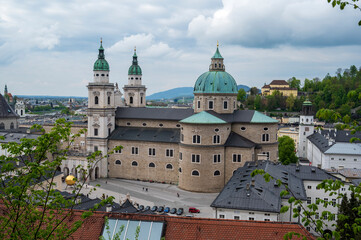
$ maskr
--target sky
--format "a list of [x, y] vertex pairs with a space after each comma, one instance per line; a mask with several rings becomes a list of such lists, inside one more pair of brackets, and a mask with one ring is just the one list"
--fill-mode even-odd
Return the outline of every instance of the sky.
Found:
[[303, 80], [318, 77], [322, 79], [328, 72], [333, 76], [338, 68], [346, 69], [353, 65], [361, 67], [361, 28], [357, 24], [361, 17], [361, 12], [353, 9], [342, 10], [333, 7], [324, 0], [174, 0], [120, 0], [116, 1], [104, 0], [28, 0], [2, 0], [0, 6], [0, 93], [7, 83], [9, 92], [16, 95], [87, 96], [87, 83], [93, 81], [93, 65], [96, 60], [101, 37], [105, 51], [105, 56], [110, 66], [110, 82], [117, 82], [119, 86], [127, 85], [127, 73], [132, 61], [133, 50], [136, 45], [139, 64], [143, 72], [142, 82], [147, 88], [147, 95], [177, 87], [192, 87], [199, 76], [207, 71], [218, 41], [220, 51], [223, 57], [227, 72], [233, 76], [238, 84], [260, 87], [276, 79], [287, 79], [294, 77]]

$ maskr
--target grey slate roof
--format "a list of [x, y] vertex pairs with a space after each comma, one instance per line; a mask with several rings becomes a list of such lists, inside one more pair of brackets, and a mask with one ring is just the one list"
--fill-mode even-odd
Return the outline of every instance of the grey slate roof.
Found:
[[6, 101], [2, 94], [0, 94], [0, 118], [19, 118], [19, 117], [13, 110]]
[[13, 132], [9, 130], [10, 131], [2, 131], [0, 132], [0, 136], [3, 136], [4, 138], [5, 139], [0, 139], [0, 143], [6, 143], [13, 142], [20, 143], [20, 140], [24, 138], [29, 139], [36, 139], [41, 135], [35, 134], [29, 134], [25, 133]]
[[[257, 161], [257, 167], [255, 162], [246, 162], [244, 166], [238, 169], [211, 205], [211, 207], [244, 210], [275, 212], [279, 213], [282, 200], [279, 193], [286, 188], [282, 184], [279, 188], [275, 183], [275, 179], [267, 183], [261, 175], [256, 175], [253, 179], [251, 176], [252, 171], [256, 169], [262, 169], [264, 170], [276, 179], [280, 179], [282, 182], [287, 183], [289, 187], [297, 199], [306, 200], [307, 197], [303, 182], [304, 180], [321, 181], [325, 179], [337, 179], [321, 169], [308, 166], [296, 166], [294, 163], [286, 166], [267, 161]], [[254, 181], [254, 185], [252, 185], [252, 178]], [[288, 196], [284, 196], [284, 198], [289, 198], [289, 194]]]
[[306, 138], [309, 140], [319, 149], [320, 149], [320, 151], [324, 152], [328, 149], [330, 148], [329, 143], [329, 142], [324, 136], [317, 132], [314, 133], [308, 137]]
[[256, 146], [256, 144], [255, 143], [232, 131], [229, 136], [225, 144], [226, 147], [234, 147], [247, 148], [251, 148]]
[[138, 209], [134, 207], [134, 205], [128, 200], [130, 199], [126, 199], [124, 203], [121, 205], [119, 209], [114, 211], [114, 212], [125, 213], [134, 213], [138, 212]]
[[[168, 120], [179, 121], [195, 114], [193, 109], [187, 108], [189, 109], [164, 108], [130, 108], [118, 107], [116, 111], [116, 119], [141, 119], [164, 120]], [[250, 123], [255, 113], [255, 110], [237, 110], [233, 112], [235, 113], [229, 114], [219, 114], [211, 110], [205, 111], [229, 123], [235, 122], [246, 123]]]
[[190, 116], [194, 114], [194, 110], [190, 108], [186, 109], [166, 108], [128, 108], [118, 107], [116, 111], [116, 118], [119, 119], [147, 119], [170, 120], [174, 120], [179, 121]]
[[361, 138], [361, 133], [359, 132], [354, 133], [356, 134], [351, 134], [351, 131], [341, 130], [321, 130], [321, 134], [325, 137], [328, 136], [333, 139], [336, 141], [334, 142], [350, 142], [350, 139], [354, 137], [359, 138]]
[[156, 128], [133, 127], [116, 127], [116, 128], [107, 139], [112, 140], [118, 140], [141, 141], [160, 142], [175, 143], [179, 143], [180, 139], [180, 129]]

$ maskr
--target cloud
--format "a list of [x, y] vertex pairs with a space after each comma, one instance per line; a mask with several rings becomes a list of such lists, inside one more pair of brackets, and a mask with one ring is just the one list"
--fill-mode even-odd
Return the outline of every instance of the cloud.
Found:
[[196, 39], [200, 44], [210, 40], [214, 41], [218, 39], [224, 43], [240, 45], [248, 47], [272, 47], [286, 44], [302, 46], [325, 46], [346, 45], [361, 44], [361, 33], [357, 24], [359, 16], [358, 12], [351, 9], [347, 9], [343, 12], [338, 9], [334, 9], [325, 1], [303, 0], [294, 1], [286, 0], [244, 0], [240, 1], [236, 0], [223, 0], [223, 7], [210, 15], [204, 15], [200, 14], [192, 19], [188, 26], [188, 36]]

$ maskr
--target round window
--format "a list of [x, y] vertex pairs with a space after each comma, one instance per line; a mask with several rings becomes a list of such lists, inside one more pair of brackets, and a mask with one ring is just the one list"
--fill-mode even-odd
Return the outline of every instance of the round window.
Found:
[[266, 127], [265, 126], [264, 131], [268, 131], [268, 127]]
[[144, 123], [141, 125], [145, 126], [148, 124]]
[[219, 129], [217, 128], [213, 131], [218, 132], [219, 132]]
[[246, 127], [241, 127], [240, 129], [243, 131], [247, 130], [246, 129]]

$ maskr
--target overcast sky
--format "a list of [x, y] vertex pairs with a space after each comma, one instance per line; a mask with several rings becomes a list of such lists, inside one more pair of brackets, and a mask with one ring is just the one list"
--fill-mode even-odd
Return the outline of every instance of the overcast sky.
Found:
[[127, 83], [127, 72], [132, 60], [134, 46], [136, 46], [139, 63], [143, 71], [143, 82], [147, 87], [147, 95], [176, 87], [193, 86], [198, 76], [209, 69], [210, 59], [216, 49], [217, 39], [220, 44], [220, 51], [225, 60], [226, 71], [234, 77], [238, 84], [261, 87], [275, 79], [288, 79], [294, 76], [300, 79], [319, 77], [323, 78], [327, 73], [334, 74], [337, 68], [347, 68], [351, 65], [361, 66], [361, 28], [357, 24], [361, 17], [361, 12], [351, 9], [341, 11], [337, 8], [333, 9], [327, 0], [183, 0], [155, 0], [151, 1], [135, 0], [112, 1], [108, 0], [38, 0], [34, 1], [14, 0], [2, 0], [0, 6], [0, 88], [1, 94], [6, 83], [10, 92], [15, 95], [87, 96], [87, 83], [91, 81], [93, 65], [97, 57], [100, 38], [102, 37], [106, 58], [110, 65], [110, 82], [116, 82], [121, 86]]

